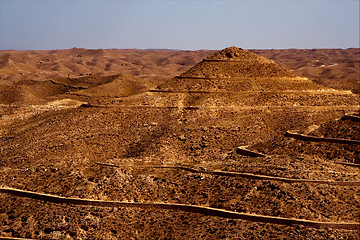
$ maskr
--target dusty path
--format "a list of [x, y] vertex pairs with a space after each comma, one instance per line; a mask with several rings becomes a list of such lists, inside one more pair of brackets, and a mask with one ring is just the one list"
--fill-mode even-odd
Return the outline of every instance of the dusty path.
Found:
[[111, 164], [105, 163], [101, 163], [97, 162], [97, 164], [106, 165], [106, 166], [115, 167], [139, 168], [152, 168], [173, 169], [177, 169], [186, 171], [194, 173], [200, 173], [213, 175], [240, 178], [244, 178], [256, 180], [267, 180], [284, 182], [289, 183], [305, 183], [324, 184], [329, 185], [350, 186], [360, 186], [360, 181], [343, 181], [321, 180], [299, 179], [297, 179], [280, 177], [276, 177], [264, 175], [260, 175], [251, 173], [229, 172], [225, 171], [221, 171], [199, 170], [187, 167], [179, 166], [119, 166]]
[[285, 135], [285, 136], [297, 139], [306, 141], [319, 142], [327, 142], [345, 144], [353, 144], [360, 145], [360, 141], [358, 140], [347, 139], [333, 138], [320, 137], [310, 136], [302, 134], [298, 134], [291, 131], [287, 131]]
[[180, 90], [164, 90], [152, 89], [148, 91], [150, 92], [165, 93], [169, 93], [169, 94], [174, 93], [178, 93], [199, 94], [237, 94], [237, 95], [253, 93], [255, 94], [259, 93], [274, 94], [327, 94], [329, 93], [339, 95], [348, 95], [354, 94], [350, 91], [344, 91], [324, 90], [294, 90], [274, 91], [266, 91], [268, 90], [260, 91], [262, 90], [252, 91], [200, 91], [192, 90], [188, 91]]
[[344, 110], [355, 111], [360, 109], [360, 105], [354, 105], [348, 106], [344, 105], [332, 106], [239, 106], [212, 106], [206, 107], [190, 106], [186, 107], [176, 106], [161, 106], [139, 105], [104, 105], [86, 104], [82, 104], [81, 107], [86, 107], [109, 108], [149, 108], [172, 109], [187, 109], [191, 110], [206, 109], [220, 109], [243, 110], [268, 110], [266, 109], [275, 110], [280, 110], [287, 109], [303, 111], [319, 111], [340, 110]]
[[128, 202], [106, 201], [87, 199], [69, 198], [58, 196], [33, 192], [10, 188], [2, 187], [0, 189], [0, 193], [9, 194], [15, 196], [57, 203], [62, 203], [76, 205], [80, 205], [108, 207], [124, 207], [148, 209], [167, 209], [171, 210], [198, 213], [206, 215], [224, 217], [224, 218], [239, 219], [250, 221], [286, 225], [302, 225], [308, 227], [317, 228], [321, 229], [322, 228], [343, 229], [348, 230], [360, 230], [360, 223], [347, 223], [325, 222], [312, 221], [301, 219], [287, 218], [241, 213], [208, 207], [202, 206], [165, 203], [148, 203]]
[[360, 122], [360, 117], [359, 116], [351, 115], [346, 114], [342, 119], [345, 120], [349, 120], [353, 121]]

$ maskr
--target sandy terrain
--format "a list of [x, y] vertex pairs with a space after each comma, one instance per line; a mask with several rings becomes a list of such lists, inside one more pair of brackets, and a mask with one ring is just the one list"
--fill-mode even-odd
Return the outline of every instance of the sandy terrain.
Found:
[[[359, 74], [359, 49], [335, 50], [259, 50], [247, 51], [236, 48], [229, 48], [221, 51], [99, 50], [76, 49], [49, 51], [1, 51], [0, 88], [0, 170], [0, 237], [15, 237], [41, 239], [281, 239], [358, 239], [360, 228], [360, 192], [359, 156], [360, 124], [356, 119], [359, 113]], [[356, 142], [351, 144], [305, 141], [285, 136], [286, 131], [295, 131], [300, 134], [321, 138], [350, 139]], [[240, 154], [236, 148], [245, 144], [249, 150], [266, 155], [259, 158]], [[350, 113], [355, 120], [341, 118]], [[77, 204], [76, 199], [84, 199], [86, 203]], [[157, 207], [163, 204], [170, 207]]]

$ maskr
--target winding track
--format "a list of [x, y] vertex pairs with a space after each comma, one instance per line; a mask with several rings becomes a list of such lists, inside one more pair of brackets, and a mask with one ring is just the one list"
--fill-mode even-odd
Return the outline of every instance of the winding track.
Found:
[[34, 239], [24, 238], [10, 237], [4, 237], [0, 236], [0, 240], [32, 240]]
[[345, 114], [343, 118], [341, 119], [346, 120], [348, 120], [360, 122], [360, 116], [351, 115]]
[[139, 105], [99, 105], [86, 103], [81, 105], [80, 107], [106, 108], [122, 108], [126, 109], [127, 108], [131, 109], [131, 108], [166, 109], [177, 109], [194, 110], [211, 109], [218, 110], [224, 109], [239, 110], [281, 110], [288, 109], [294, 111], [298, 110], [299, 111], [332, 111], [339, 110], [337, 111], [350, 110], [354, 111], [359, 110], [360, 106], [358, 105], [348, 105], [326, 106], [295, 106], [291, 105], [287, 106], [233, 106], [209, 106], [205, 107], [201, 106], [200, 107], [196, 106], [189, 106], [185, 107], [179, 106], [161, 106]]
[[45, 194], [4, 187], [0, 187], [0, 193], [9, 194], [15, 196], [39, 200], [47, 202], [59, 203], [77, 205], [108, 207], [124, 207], [148, 209], [163, 209], [187, 212], [205, 214], [203, 215], [216, 216], [226, 218], [247, 220], [248, 221], [268, 223], [284, 225], [301, 225], [314, 228], [327, 228], [351, 230], [360, 230], [360, 223], [346, 223], [324, 222], [313, 221], [301, 219], [276, 217], [253, 214], [243, 213], [208, 207], [193, 205], [162, 203], [138, 203], [111, 201], [105, 201], [88, 199], [70, 198], [46, 194]]
[[244, 178], [258, 180], [264, 180], [277, 181], [289, 183], [303, 183], [324, 184], [329, 185], [350, 186], [360, 186], [360, 181], [341, 181], [321, 180], [299, 179], [288, 178], [280, 177], [275, 177], [271, 176], [248, 173], [221, 171], [199, 170], [187, 167], [179, 166], [123, 166], [119, 166], [111, 164], [106, 163], [96, 162], [96, 164], [108, 166], [113, 167], [121, 167], [144, 168], [153, 168], [174, 169], [178, 169], [194, 173], [200, 173], [212, 175], [232, 177], [239, 178]]
[[236, 148], [236, 152], [243, 155], [254, 157], [266, 157], [266, 155], [255, 151], [248, 150], [247, 147], [249, 146], [240, 146]]
[[343, 162], [337, 162], [340, 164], [350, 166], [356, 167], [360, 167], [360, 164], [353, 163]]
[[334, 92], [333, 90], [290, 90], [278, 91], [260, 90], [254, 91], [256, 90], [248, 91], [212, 91], [190, 90], [169, 90], [155, 89], [151, 89], [147, 92], [159, 93], [178, 94], [178, 93], [191, 94], [231, 94], [236, 95], [249, 94], [253, 93], [254, 94], [262, 93], [271, 94], [324, 94], [329, 93], [339, 95], [350, 95], [353, 93], [350, 91], [338, 91]]
[[306, 141], [319, 142], [327, 142], [345, 144], [353, 144], [360, 145], [360, 140], [343, 139], [337, 138], [333, 138], [319, 137], [311, 136], [300, 134], [295, 133], [291, 131], [287, 131], [285, 134], [285, 136]]
[[[251, 77], [214, 77], [196, 76], [184, 76], [179, 75], [174, 77], [174, 78], [181, 79], [196, 79], [215, 80], [221, 80], [236, 79], [247, 80], [251, 80], [255, 78]], [[272, 77], [263, 79], [274, 79], [277, 81], [290, 81], [288, 80], [295, 81], [303, 81], [310, 82], [312, 81], [305, 77], [294, 77], [296, 78], [288, 77], [281, 77], [279, 78], [275, 77]], [[233, 62], [237, 62], [235, 61], [230, 61]]]
[[[180, 211], [204, 214], [205, 215], [244, 220], [285, 225], [301, 225], [314, 228], [327, 228], [353, 230], [360, 230], [360, 223], [346, 223], [324, 222], [313, 221], [301, 219], [287, 218], [241, 213], [208, 207], [192, 205], [164, 203], [136, 203], [112, 201], [104, 201], [88, 199], [68, 198], [52, 195], [20, 190], [4, 187], [0, 187], [0, 193], [10, 194], [14, 196], [30, 198], [49, 202], [79, 205], [86, 205], [106, 207], [127, 207], [147, 209], [163, 209]], [[309, 183], [333, 185], [348, 186], [360, 186], [360, 182], [356, 181], [341, 181], [319, 180], [297, 179], [277, 177], [247, 173], [243, 173], [219, 171], [200, 170], [179, 166], [147, 166], [154, 168], [165, 168], [178, 169], [195, 173], [199, 173], [223, 176], [261, 180], [267, 180], [284, 182], [289, 183]], [[303, 140], [341, 143], [352, 144], [360, 144], [360, 141], [355, 140], [328, 138], [322, 138], [287, 132], [287, 136]], [[82, 107], [148, 107], [146, 106], [111, 106], [89, 105], [83, 104]], [[103, 163], [96, 163], [113, 167], [122, 167], [114, 165]], [[311, 109], [323, 109], [323, 108], [315, 106]], [[356, 107], [354, 106], [340, 106], [346, 108]], [[196, 107], [190, 108], [188, 109], [199, 109]], [[339, 106], [331, 106], [338, 109]], [[180, 108], [175, 106], [170, 108]]]

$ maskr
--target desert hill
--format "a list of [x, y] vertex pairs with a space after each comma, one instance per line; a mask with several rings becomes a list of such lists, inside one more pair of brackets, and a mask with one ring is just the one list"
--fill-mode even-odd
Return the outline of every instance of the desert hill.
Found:
[[[54, 96], [76, 90], [80, 90], [98, 85], [110, 83], [110, 80], [114, 80], [119, 74], [129, 74], [135, 76], [131, 81], [128, 76], [120, 85], [130, 84], [131, 85], [152, 87], [173, 76], [185, 70], [199, 59], [207, 55], [209, 51], [172, 51], [140, 50], [133, 49], [131, 50], [107, 49], [91, 50], [74, 48], [66, 50], [34, 51], [0, 51], [0, 103], [8, 104], [13, 103], [18, 104], [25, 103], [29, 104], [43, 103], [47, 101], [52, 100]], [[39, 90], [44, 94], [38, 94]], [[93, 94], [96, 89], [92, 90]], [[92, 82], [89, 86], [89, 81]]]
[[229, 47], [219, 52], [204, 59], [193, 67], [181, 75], [167, 81], [156, 88], [160, 90], [176, 91], [180, 90], [187, 91], [231, 91], [235, 92], [242, 91], [264, 91], [284, 89], [293, 90], [308, 90], [321, 89], [321, 87], [306, 79], [298, 76], [270, 60], [258, 55], [245, 50], [234, 47]]
[[298, 76], [280, 66], [274, 62], [265, 58], [245, 50], [234, 47], [229, 47], [205, 59], [186, 72], [165, 82], [145, 95], [139, 96], [133, 99], [142, 100], [132, 104], [144, 104], [154, 106], [175, 106], [183, 108], [230, 108], [233, 110], [245, 109], [275, 111], [287, 108], [287, 110], [301, 108], [307, 111], [317, 108], [330, 109], [339, 106], [348, 106], [357, 105], [358, 101], [358, 97], [349, 91], [340, 91], [320, 85], [306, 78]]
[[252, 50], [256, 53], [273, 60], [284, 67], [291, 70], [298, 75], [307, 77], [312, 80], [322, 85], [341, 90], [342, 89], [351, 90], [356, 93], [360, 92], [360, 48], [351, 48], [349, 49], [297, 49], [275, 50]]
[[4, 85], [0, 87], [0, 103], [7, 104], [43, 104], [50, 101], [61, 99], [66, 95], [70, 95], [72, 94], [82, 96], [107, 96], [111, 97], [132, 95], [148, 89], [150, 83], [128, 74], [114, 74], [116, 75], [100, 76], [88, 76], [73, 78], [56, 78], [49, 80], [38, 81], [34, 80], [21, 80], [12, 86]]
[[205, 59], [186, 72], [180, 75], [182, 77], [200, 77], [223, 78], [234, 78], [238, 77], [245, 78], [270, 78], [295, 77], [295, 74], [283, 68], [274, 62], [261, 56], [239, 48], [233, 47], [229, 47]]
[[195, 64], [198, 60], [208, 55], [211, 51], [204, 50], [196, 51], [166, 51], [162, 50], [112, 49], [96, 49], [98, 50], [73, 48], [65, 50], [33, 51], [16, 51], [4, 50], [0, 51], [0, 68], [1, 84], [12, 84], [22, 80], [45, 80], [51, 78], [63, 78], [65, 77], [76, 78], [80, 76], [99, 75], [114, 75], [120, 73], [130, 74], [138, 77], [147, 78], [158, 81], [162, 79], [171, 77], [186, 70], [188, 66]]
[[[52, 96], [57, 93], [67, 92], [64, 88], [44, 91], [44, 97], [37, 95], [33, 96], [32, 91], [42, 88], [38, 81], [45, 81], [46, 89], [52, 89], [51, 82], [60, 79], [81, 79], [85, 77], [94, 75], [94, 78], [112, 76], [121, 73], [137, 76], [141, 82], [152, 88], [177, 75], [183, 74], [198, 62], [209, 56], [216, 51], [205, 50], [195, 51], [156, 50], [118, 49], [104, 49], [92, 50], [75, 48], [66, 50], [34, 51], [14, 51], [6, 50], [0, 51], [0, 79], [1, 103], [7, 104], [15, 102], [24, 103], [28, 101], [32, 103], [49, 101], [48, 96]], [[349, 90], [358, 93], [360, 84], [360, 57], [359, 49], [302, 49], [289, 49], [285, 50], [251, 50], [251, 52], [257, 53], [275, 61], [283, 67], [302, 77], [306, 77], [321, 85], [341, 90]], [[226, 53], [221, 54], [220, 58], [227, 59]], [[222, 72], [224, 76], [230, 72]], [[214, 72], [218, 71], [215, 66]], [[221, 64], [217, 62], [212, 64]]]
[[[171, 78], [187, 71], [195, 64], [205, 58], [216, 52], [208, 50], [192, 51], [159, 50], [115, 49], [104, 49], [92, 50], [75, 48], [66, 50], [32, 51], [14, 51], [6, 50], [0, 51], [0, 79], [1, 103], [7, 104], [16, 102], [25, 104], [28, 100], [32, 103], [49, 101], [48, 96], [52, 96], [57, 93], [65, 93], [66, 89], [45, 90], [44, 97], [37, 94], [33, 96], [32, 92], [42, 88], [38, 81], [45, 81], [46, 89], [52, 89], [51, 82], [60, 79], [81, 79], [85, 77], [94, 75], [94, 79], [98, 78], [116, 75], [120, 73], [134, 75], [150, 88], [154, 87]], [[316, 49], [308, 50], [288, 49], [286, 50], [252, 50], [252, 52], [257, 53], [275, 61], [283, 67], [302, 77], [306, 77], [321, 85], [341, 90], [349, 90], [358, 93], [360, 84], [360, 59], [359, 49]], [[225, 52], [221, 55], [212, 56], [228, 59]], [[221, 72], [226, 76], [230, 72]], [[214, 61], [212, 64], [222, 64]], [[215, 66], [214, 72], [218, 71]]]
[[[230, 48], [218, 53], [206, 51], [195, 52], [128, 50], [96, 50], [76, 49], [40, 52], [7, 52], [1, 72], [2, 96], [0, 127], [0, 167], [2, 174], [0, 180], [0, 237], [11, 237], [54, 239], [246, 239], [283, 238], [287, 239], [312, 238], [357, 239], [359, 232], [359, 211], [356, 207], [359, 203], [359, 172], [357, 167], [338, 163], [354, 163], [359, 150], [358, 145], [350, 146], [333, 143], [309, 143], [284, 136], [286, 131], [293, 130], [320, 137], [325, 136], [340, 138], [358, 139], [358, 123], [341, 119], [345, 113], [354, 114], [359, 108], [359, 97], [346, 90], [349, 86], [341, 87], [339, 91], [317, 83], [296, 72], [291, 71], [251, 52], [235, 48]], [[230, 211], [233, 215], [264, 216], [260, 222], [247, 219], [235, 219], [193, 211], [178, 211], [173, 208], [133, 208], [122, 206], [111, 207], [60, 203], [66, 198], [124, 202], [136, 205], [157, 203], [191, 205]], [[61, 71], [48, 70], [41, 71], [30, 62], [42, 55], [55, 60], [64, 57], [59, 63]], [[247, 58], [248, 69], [242, 67], [243, 61], [234, 61], [227, 79], [215, 74], [207, 77], [197, 74], [229, 70], [228, 65], [222, 65], [222, 61], [243, 57]], [[253, 157], [239, 154], [237, 148], [245, 145], [267, 156]], [[128, 66], [111, 65], [107, 72], [104, 63], [111, 60], [127, 59]], [[94, 66], [81, 63], [70, 66], [78, 58], [96, 59]], [[22, 190], [62, 197], [52, 202], [44, 195], [32, 195]], [[278, 223], [282, 219], [296, 219], [297, 223]], [[9, 188], [20, 190], [17, 194], [9, 194]], [[188, 70], [184, 78], [174, 77]], [[211, 60], [192, 66], [207, 57]], [[196, 85], [203, 80], [209, 80], [208, 84]], [[28, 69], [23, 75], [14, 73]], [[337, 151], [343, 151], [338, 157], [334, 157]], [[335, 227], [330, 227], [325, 223], [333, 223]], [[261, 63], [270, 67], [260, 68]], [[253, 71], [258, 73], [255, 81]], [[116, 57], [111, 57], [112, 52], [116, 52]], [[277, 78], [280, 73], [286, 78]], [[150, 74], [160, 75], [159, 79]], [[347, 229], [340, 224], [352, 227]]]

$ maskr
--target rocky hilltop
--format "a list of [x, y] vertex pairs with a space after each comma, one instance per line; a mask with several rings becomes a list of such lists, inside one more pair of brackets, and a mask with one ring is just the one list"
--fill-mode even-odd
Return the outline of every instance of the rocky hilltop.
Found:
[[254, 53], [235, 47], [229, 47], [214, 54], [206, 58], [201, 62], [197, 64], [189, 70], [179, 76], [182, 77], [187, 77], [191, 78], [195, 77], [216, 78], [289, 78], [296, 77], [296, 75], [272, 61]]

